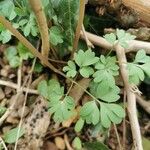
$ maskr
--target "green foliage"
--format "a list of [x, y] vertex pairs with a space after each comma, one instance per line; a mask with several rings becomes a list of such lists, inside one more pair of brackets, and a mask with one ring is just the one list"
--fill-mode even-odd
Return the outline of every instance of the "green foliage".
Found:
[[84, 121], [85, 119], [87, 124], [91, 124], [91, 123], [95, 125], [99, 122], [100, 117], [100, 113], [95, 101], [92, 101], [85, 103], [81, 109], [80, 114], [81, 117]]
[[135, 84], [139, 84], [141, 80], [142, 82], [147, 74], [147, 77], [150, 77], [150, 67], [149, 69], [150, 63], [150, 57], [146, 55], [145, 51], [143, 50], [139, 50], [136, 55], [135, 58], [135, 59], [132, 63], [128, 63], [129, 79], [130, 82]]
[[83, 50], [79, 50], [76, 54], [75, 52], [74, 59], [76, 63], [79, 67], [84, 67], [92, 65], [96, 63], [97, 61], [98, 63], [99, 58], [97, 57], [95, 57], [95, 53], [93, 51], [92, 53], [92, 49], [91, 51], [90, 49], [84, 52]]
[[[51, 20], [53, 22], [54, 26], [49, 29], [50, 32], [49, 39], [52, 44], [57, 47], [59, 51], [59, 55], [66, 55], [72, 48], [76, 26], [77, 25], [79, 6], [79, 0], [76, 1], [72, 0], [67, 1], [65, 0], [56, 0], [58, 1], [50, 0], [43, 0], [42, 2], [43, 6], [47, 19], [47, 20]], [[23, 33], [29, 40], [34, 42], [38, 37], [39, 39], [39, 33], [38, 26], [36, 20], [36, 18], [27, 0], [18, 1], [18, 0], [12, 1], [14, 0], [1, 0], [0, 5], [0, 15], [2, 15], [12, 22], [13, 26]], [[0, 24], [0, 41], [2, 41], [2, 43], [6, 43], [10, 41], [12, 37], [12, 34]]]
[[136, 36], [132, 35], [129, 33], [127, 33], [123, 30], [121, 30], [117, 29], [116, 34], [112, 33], [108, 34], [107, 33], [104, 37], [109, 43], [114, 44], [118, 42], [122, 47], [127, 48], [128, 48], [128, 41], [132, 40], [136, 38]]
[[[84, 52], [83, 50], [79, 50], [76, 54], [75, 52], [74, 59], [75, 63], [80, 67], [79, 72], [83, 77], [87, 78], [94, 73], [94, 69], [90, 66], [93, 65], [97, 62], [98, 62], [99, 58], [97, 57], [95, 57], [95, 53], [94, 52], [93, 53], [90, 49]], [[64, 66], [63, 71], [67, 72], [67, 76], [70, 77], [75, 77], [76, 73], [77, 73], [76, 68], [76, 67], [73, 61], [69, 61], [68, 64], [69, 65], [65, 67]]]
[[0, 106], [0, 117], [5, 113], [6, 109], [6, 107]]
[[7, 17], [9, 20], [13, 20], [16, 16], [15, 7], [13, 1], [14, 0], [4, 0], [6, 1], [1, 1], [0, 4], [0, 15]]
[[67, 72], [67, 75], [66, 73], [67, 77], [75, 77], [77, 73], [76, 68], [76, 66], [74, 62], [72, 61], [68, 61], [67, 65], [68, 63], [68, 66], [65, 66], [63, 69], [64, 72]]
[[82, 143], [79, 137], [75, 137], [73, 141], [73, 147], [77, 150], [81, 150], [82, 148]]
[[17, 48], [19, 55], [22, 60], [26, 60], [30, 58], [34, 58], [34, 55], [29, 51], [30, 50], [26, 48], [23, 44], [19, 42], [17, 46]]
[[75, 107], [75, 103], [72, 97], [68, 96], [64, 94], [64, 88], [60, 86], [59, 82], [58, 82], [55, 80], [49, 80], [48, 82], [44, 80], [40, 82], [38, 86], [38, 92], [43, 96], [49, 100], [49, 112], [53, 114], [53, 118], [55, 122], [63, 122], [65, 120], [69, 119], [73, 114], [73, 110]]
[[43, 71], [43, 66], [38, 62], [36, 62], [34, 68], [34, 72], [35, 72], [39, 73]]
[[[17, 138], [17, 134], [18, 136], [20, 138], [24, 133], [24, 131], [21, 127], [20, 131], [19, 129], [20, 128], [14, 128], [10, 130], [4, 134], [4, 141], [7, 143], [11, 144], [16, 142]], [[19, 136], [18, 133], [18, 129], [20, 132], [19, 131]]]
[[106, 80], [105, 80], [101, 83], [99, 83], [91, 82], [90, 87], [90, 92], [97, 98], [102, 100], [106, 102], [113, 102], [117, 101], [120, 97], [119, 96], [120, 89], [115, 85], [110, 87]]
[[54, 45], [56, 46], [57, 44], [62, 43], [63, 43], [63, 37], [62, 32], [60, 28], [56, 26], [52, 26], [49, 31], [50, 33], [49, 38], [50, 36], [50, 42]]
[[109, 150], [109, 148], [104, 144], [100, 142], [96, 142], [98, 141], [94, 142], [88, 142], [84, 143], [84, 146], [86, 150]]
[[[120, 114], [120, 116], [119, 117], [119, 112], [116, 116], [115, 112], [122, 110], [120, 113], [124, 113], [124, 111], [120, 106], [116, 104], [112, 104], [112, 102], [116, 102], [120, 97], [119, 94], [120, 90], [115, 84], [115, 80], [114, 76], [120, 75], [119, 74], [118, 69], [119, 69], [118, 65], [116, 63], [116, 57], [109, 57], [111, 56], [106, 57], [102, 55], [99, 58], [95, 56], [95, 53], [90, 50], [88, 50], [84, 52], [83, 50], [79, 50], [74, 56], [74, 61], [69, 61], [67, 66], [63, 67], [63, 71], [67, 72], [67, 76], [69, 77], [73, 77], [77, 74], [76, 65], [74, 64], [77, 64], [79, 68], [79, 72], [82, 77], [88, 78], [92, 74], [94, 78], [90, 84], [89, 88], [91, 93], [95, 98], [91, 101], [85, 103], [81, 109], [80, 113], [80, 117], [81, 117], [78, 121], [75, 126], [75, 131], [77, 132], [81, 131], [82, 128], [84, 124], [84, 120], [87, 124], [91, 124], [96, 125], [99, 123], [101, 123], [103, 127], [107, 128], [110, 127], [111, 123], [112, 122], [117, 124], [121, 122], [124, 115]], [[110, 106], [114, 107], [118, 110], [115, 111], [111, 110]], [[97, 102], [101, 105], [98, 108]], [[101, 100], [108, 103], [104, 103], [100, 101]], [[112, 119], [109, 119], [111, 114]], [[106, 120], [102, 119], [106, 117]]]
[[24, 45], [20, 43], [19, 42], [17, 47], [12, 46], [8, 47], [5, 51], [5, 56], [9, 62], [10, 66], [13, 68], [15, 68], [19, 66], [23, 60], [28, 60], [26, 59], [32, 58], [34, 57]]
[[[55, 8], [58, 20], [58, 21], [64, 30], [65, 31], [65, 35], [64, 36], [66, 40], [65, 40], [68, 44], [72, 46], [73, 42], [74, 34], [76, 26], [77, 19], [78, 15], [79, 1], [79, 0], [74, 1], [74, 0], [60, 0], [56, 2], [55, 3], [56, 8], [55, 6]], [[52, 0], [53, 2], [55, 1], [53, 0]]]
[[81, 109], [80, 114], [81, 118], [86, 121], [87, 124], [91, 124], [92, 123], [94, 125], [99, 124], [97, 123], [101, 122], [102, 126], [106, 128], [109, 128], [111, 124], [111, 122], [116, 123], [114, 124], [119, 124], [125, 116], [125, 114], [124, 109], [120, 106], [116, 104], [110, 104], [99, 102], [100, 106], [100, 110], [98, 107], [95, 101], [90, 101], [86, 103], [85, 103]]
[[8, 47], [5, 51], [5, 55], [7, 59], [8, 60], [11, 67], [15, 68], [19, 66], [21, 62], [18, 56], [17, 55], [17, 51], [16, 47], [12, 46]]
[[108, 56], [109, 57], [103, 57], [105, 56], [101, 55], [99, 60], [95, 65], [95, 69], [97, 69], [97, 70], [93, 75], [94, 79], [90, 86], [90, 90], [91, 92], [95, 97], [107, 102], [114, 102], [118, 100], [119, 99], [119, 95], [118, 95], [120, 90], [119, 89], [115, 84], [115, 80], [114, 76], [120, 75], [119, 74], [118, 70], [119, 68], [117, 64], [116, 66], [116, 57], [112, 57]]
[[50, 103], [49, 104], [50, 107], [49, 112], [53, 114], [54, 112], [53, 118], [55, 122], [63, 122], [65, 120], [69, 119], [73, 114], [73, 110], [75, 106], [75, 104], [73, 98], [69, 96], [64, 96], [66, 97], [62, 100], [56, 99], [51, 99]]
[[125, 114], [124, 109], [120, 106], [116, 104], [113, 104], [101, 103], [100, 106], [101, 104], [100, 115], [102, 125], [106, 128], [110, 127], [111, 123], [112, 122], [116, 124], [119, 124], [125, 116]]
[[80, 132], [82, 129], [84, 125], [84, 121], [81, 117], [76, 123], [75, 126], [75, 130], [76, 132]]
[[76, 63], [80, 68], [79, 73], [80, 71], [80, 73], [83, 77], [87, 78], [94, 73], [94, 71], [92, 67], [89, 66], [92, 65], [96, 63], [99, 59], [98, 57], [95, 57], [95, 53], [94, 52], [93, 53], [90, 49], [84, 52], [83, 50], [79, 50], [76, 54], [75, 52], [74, 59]]

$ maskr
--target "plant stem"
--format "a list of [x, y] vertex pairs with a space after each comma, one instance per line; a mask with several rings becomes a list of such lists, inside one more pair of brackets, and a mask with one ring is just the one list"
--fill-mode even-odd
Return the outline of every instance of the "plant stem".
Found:
[[83, 22], [85, 9], [85, 0], [80, 0], [79, 16], [78, 23], [76, 29], [76, 31], [73, 45], [73, 49], [71, 54], [71, 58], [73, 58], [73, 56], [76, 50], [77, 50], [79, 38], [80, 38], [80, 30], [81, 32]]
[[39, 30], [41, 35], [42, 43], [42, 55], [46, 58], [48, 59], [49, 49], [50, 49], [49, 38], [48, 27], [46, 18], [45, 14], [43, 10], [43, 6], [42, 5], [41, 0], [29, 0], [29, 2], [34, 13], [35, 14], [38, 25]]

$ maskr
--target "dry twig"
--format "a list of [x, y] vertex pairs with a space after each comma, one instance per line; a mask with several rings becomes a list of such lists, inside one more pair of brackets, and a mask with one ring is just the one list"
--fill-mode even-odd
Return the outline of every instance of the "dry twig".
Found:
[[73, 58], [74, 53], [76, 50], [78, 46], [78, 42], [80, 37], [80, 30], [81, 32], [83, 22], [85, 9], [85, 0], [80, 0], [79, 16], [78, 23], [76, 29], [75, 38], [74, 39], [73, 48], [71, 56]]
[[[149, 53], [150, 55], [150, 42], [145, 42], [137, 40], [132, 40], [128, 42], [129, 47], [124, 51], [127, 52], [136, 52], [141, 49], [144, 49], [148, 55]], [[94, 44], [98, 46], [102, 47], [106, 49], [110, 49], [108, 50], [112, 49], [115, 50], [113, 49], [113, 45], [111, 44], [103, 38], [103, 37], [92, 34], [93, 33], [86, 32], [87, 37], [89, 40], [90, 41]], [[81, 35], [81, 39], [82, 39], [86, 40], [85, 39], [83, 32], [81, 32], [80, 35]]]
[[136, 99], [139, 105], [149, 114], [150, 114], [150, 102], [147, 101], [142, 98], [141, 96], [137, 95], [136, 94]]
[[121, 75], [123, 80], [125, 89], [127, 96], [127, 107], [130, 123], [132, 132], [133, 140], [134, 145], [136, 150], [143, 150], [142, 143], [141, 135], [140, 130], [140, 128], [137, 116], [136, 107], [136, 97], [135, 93], [131, 90], [132, 88], [133, 87], [129, 84], [128, 75], [127, 66], [127, 62], [125, 54], [124, 48], [122, 47], [117, 43], [115, 46], [117, 56], [119, 63]]
[[31, 6], [33, 11], [34, 11], [37, 21], [39, 30], [41, 35], [42, 43], [42, 55], [47, 59], [48, 59], [49, 49], [50, 48], [49, 39], [48, 27], [45, 14], [43, 10], [43, 9], [42, 5], [41, 0], [29, 0], [29, 2]]

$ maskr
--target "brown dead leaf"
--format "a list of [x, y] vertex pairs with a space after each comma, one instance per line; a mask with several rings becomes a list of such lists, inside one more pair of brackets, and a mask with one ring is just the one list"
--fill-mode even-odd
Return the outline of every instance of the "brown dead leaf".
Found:
[[[74, 85], [69, 94], [75, 101], [75, 102], [77, 105], [80, 99], [83, 95], [84, 93], [83, 89], [79, 88], [79, 86], [78, 85]], [[79, 79], [78, 84], [83, 85], [81, 86], [85, 89], [87, 89], [91, 80], [86, 78], [84, 78], [80, 80]]]

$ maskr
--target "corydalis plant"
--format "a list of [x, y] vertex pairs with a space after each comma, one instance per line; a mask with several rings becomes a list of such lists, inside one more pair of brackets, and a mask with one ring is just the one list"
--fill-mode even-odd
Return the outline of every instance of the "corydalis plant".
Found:
[[55, 80], [51, 79], [53, 80], [49, 80], [48, 82], [44, 80], [39, 83], [38, 88], [38, 92], [44, 97], [48, 100], [49, 104], [49, 112], [53, 114], [53, 118], [55, 122], [63, 122], [65, 120], [69, 119], [74, 113], [75, 103], [72, 97], [68, 96], [69, 95], [64, 94], [64, 87], [61, 87], [59, 83]]

